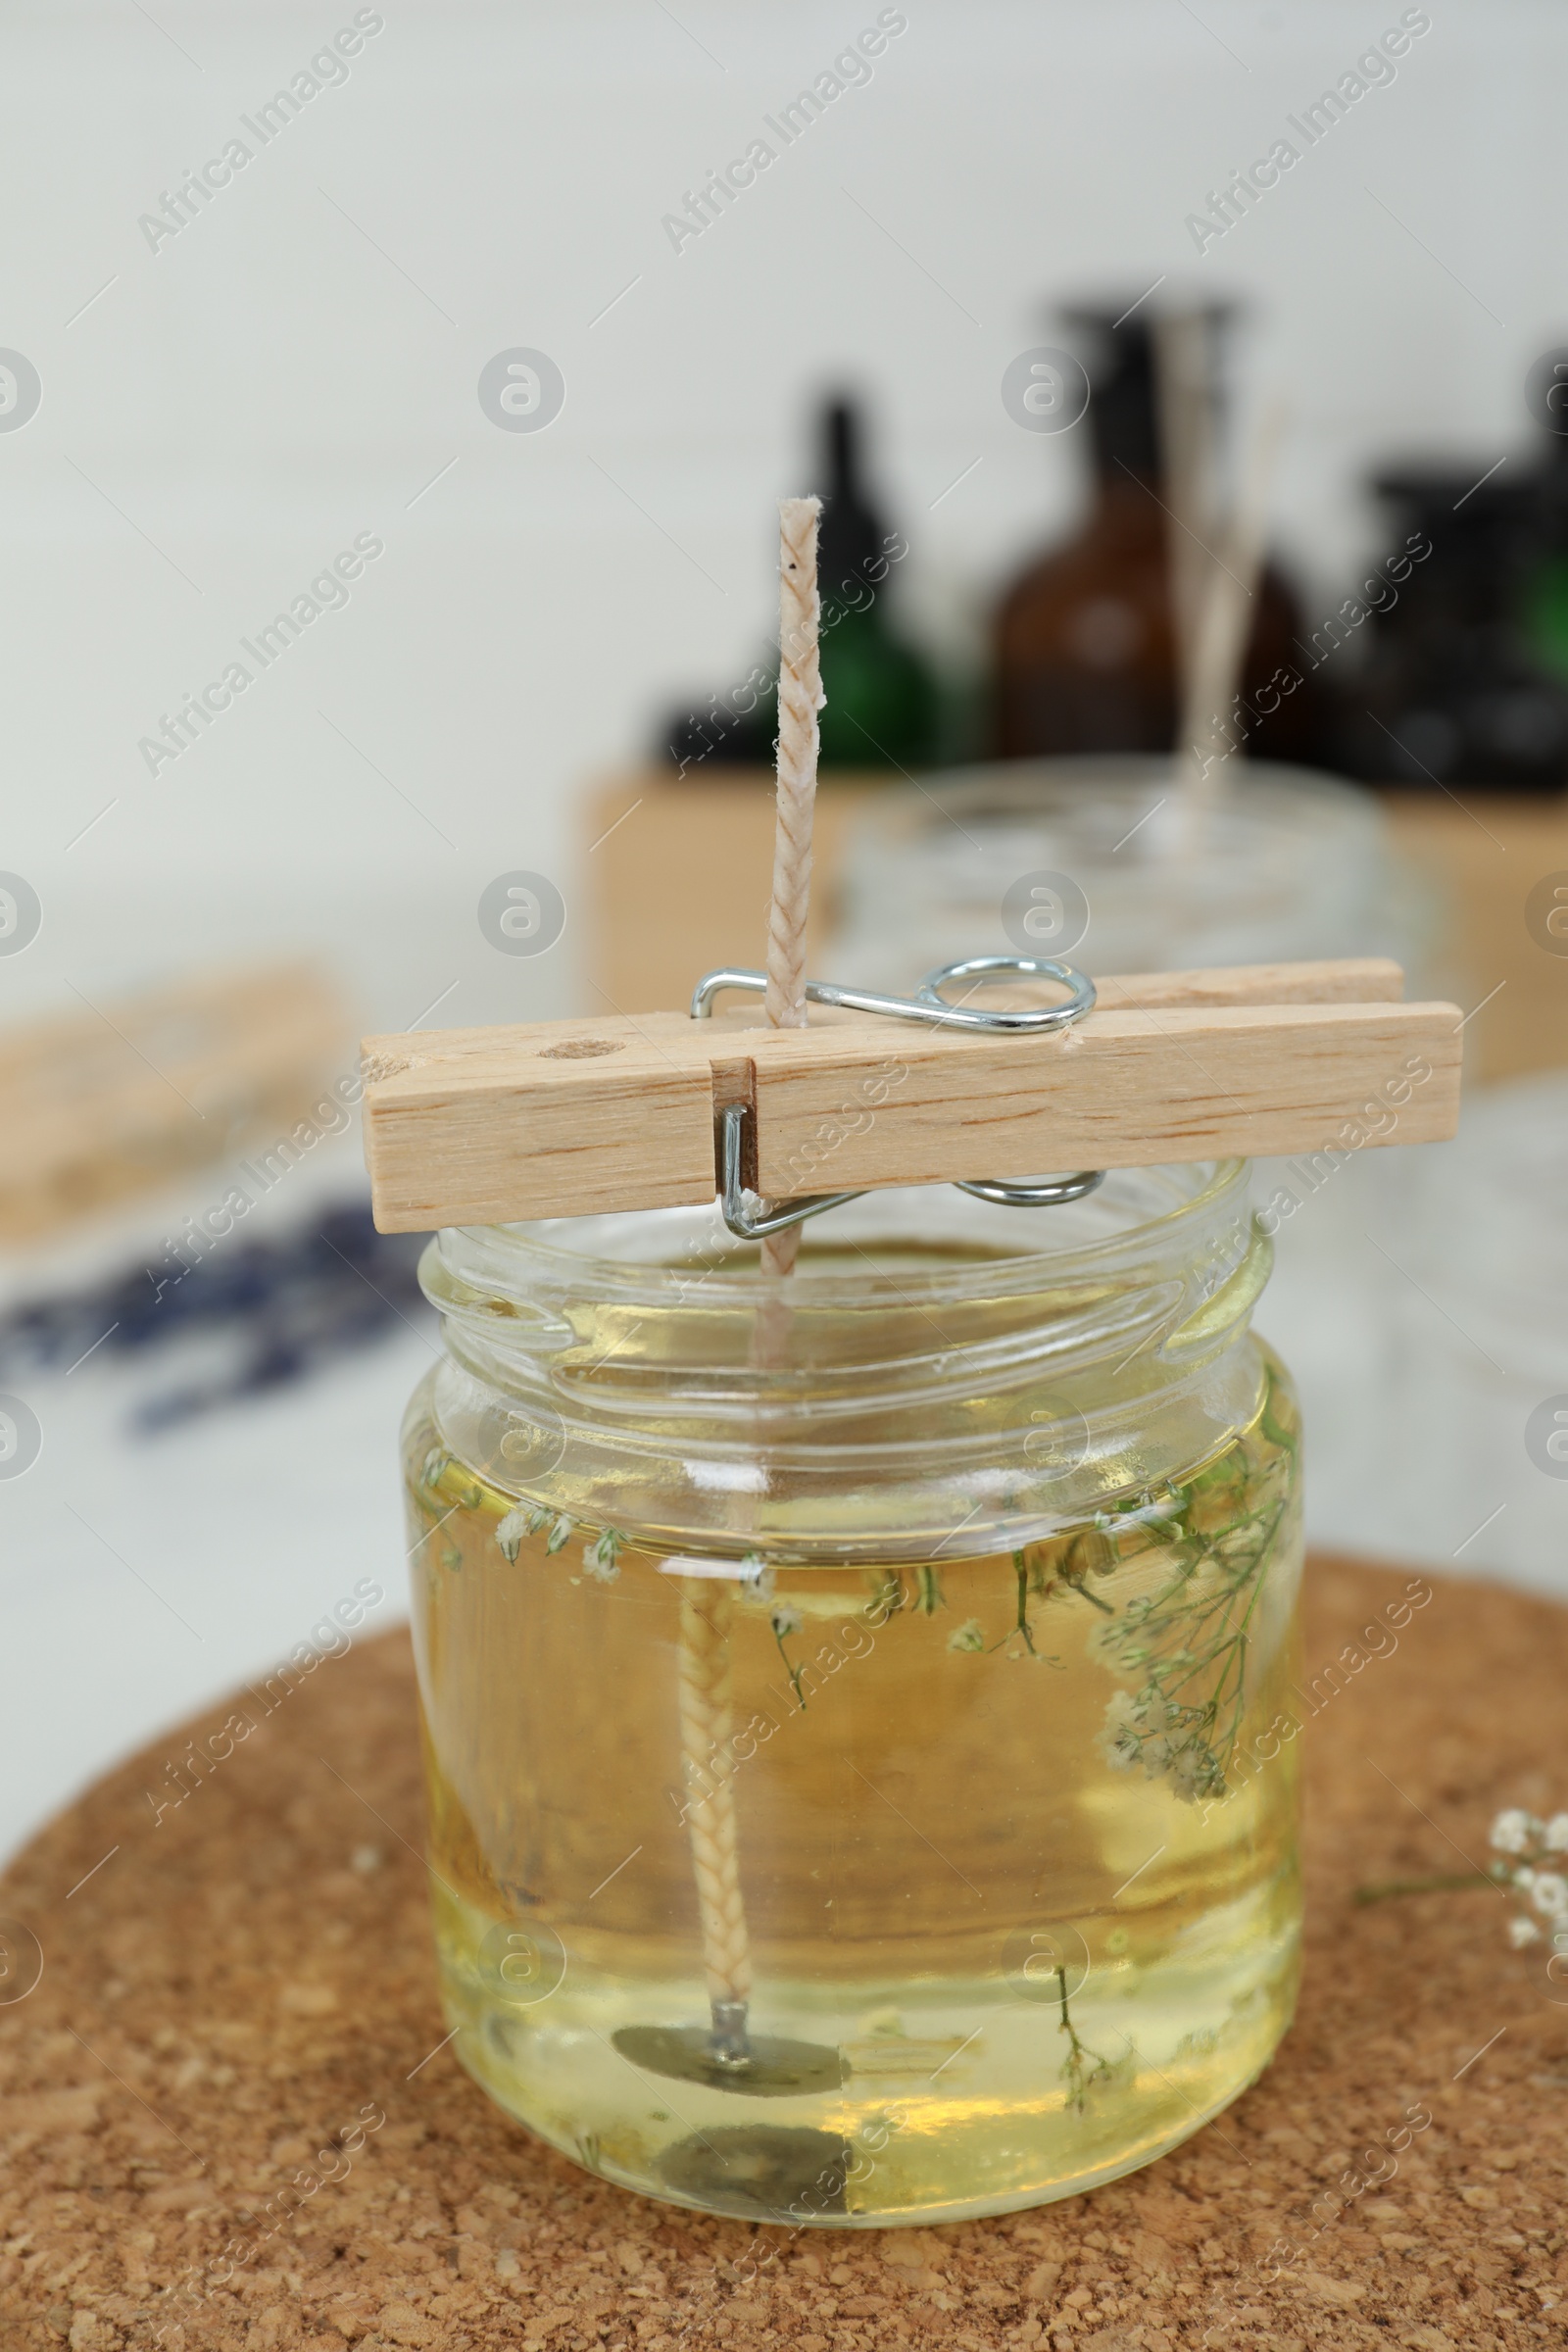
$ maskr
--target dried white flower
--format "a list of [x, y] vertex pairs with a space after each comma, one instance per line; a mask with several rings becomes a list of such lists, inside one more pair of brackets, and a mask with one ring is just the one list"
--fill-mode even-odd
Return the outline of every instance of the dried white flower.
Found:
[[1499, 1855], [1520, 1857], [1517, 1861], [1498, 1861], [1493, 1865], [1494, 1875], [1512, 1889], [1523, 1908], [1508, 1921], [1508, 1937], [1516, 1950], [1543, 1940], [1543, 1932], [1529, 1911], [1551, 1924], [1558, 1948], [1568, 1948], [1568, 1873], [1561, 1867], [1541, 1867], [1544, 1863], [1559, 1864], [1568, 1850], [1568, 1813], [1558, 1813], [1544, 1821], [1521, 1808], [1510, 1808], [1498, 1814], [1492, 1827], [1491, 1842]]
[[740, 1579], [744, 1595], [749, 1599], [760, 1600], [763, 1604], [772, 1600], [775, 1583], [773, 1570], [760, 1552], [753, 1551], [744, 1556], [740, 1563]]
[[624, 1539], [614, 1530], [607, 1527], [591, 1544], [585, 1545], [583, 1556], [585, 1570], [598, 1581], [606, 1585], [612, 1584], [619, 1576], [618, 1554], [624, 1545]]
[[1105, 1720], [1099, 1739], [1101, 1753], [1114, 1769], [1127, 1770], [1141, 1763], [1147, 1779], [1167, 1778], [1174, 1793], [1186, 1801], [1222, 1796], [1227, 1792], [1222, 1764], [1210, 1742], [1202, 1710], [1181, 1706], [1151, 1682], [1135, 1693], [1119, 1690], [1107, 1700]]
[[1106, 1718], [1099, 1742], [1102, 1754], [1114, 1770], [1129, 1770], [1139, 1761], [1142, 1748], [1142, 1730], [1138, 1720], [1132, 1693], [1118, 1690], [1107, 1703]]
[[500, 1522], [495, 1532], [495, 1541], [509, 1563], [514, 1563], [518, 1556], [523, 1539], [528, 1531], [529, 1514], [520, 1506], [514, 1506]]
[[780, 1640], [801, 1633], [803, 1629], [804, 1619], [799, 1609], [788, 1603], [780, 1603], [773, 1607], [770, 1614], [770, 1622], [775, 1638]]
[[568, 1515], [564, 1513], [555, 1518], [546, 1541], [546, 1554], [554, 1554], [560, 1551], [569, 1540], [573, 1532], [574, 1523]]
[[1559, 1873], [1543, 1871], [1535, 1874], [1531, 1896], [1535, 1909], [1544, 1917], [1550, 1919], [1568, 1918], [1568, 1878]]
[[1191, 1801], [1205, 1790], [1207, 1784], [1207, 1758], [1204, 1751], [1194, 1741], [1188, 1741], [1171, 1755], [1166, 1769], [1173, 1788], [1177, 1795]]
[[970, 1619], [950, 1636], [947, 1645], [950, 1652], [983, 1652], [985, 1646], [984, 1632], [978, 1620]]

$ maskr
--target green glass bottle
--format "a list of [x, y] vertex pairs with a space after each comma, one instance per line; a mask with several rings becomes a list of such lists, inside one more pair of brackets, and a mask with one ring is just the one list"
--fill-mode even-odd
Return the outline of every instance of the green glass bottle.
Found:
[[1520, 617], [1528, 644], [1538, 661], [1560, 682], [1568, 682], [1568, 440], [1557, 438], [1550, 444], [1547, 462], [1533, 477], [1532, 517], [1535, 561], [1527, 567], [1520, 600]]
[[[901, 532], [889, 528], [865, 493], [860, 466], [860, 419], [853, 404], [839, 397], [822, 411], [815, 477], [824, 506], [819, 529], [820, 661], [826, 703], [820, 714], [820, 764], [823, 771], [873, 771], [892, 777], [953, 757], [955, 729], [962, 725], [956, 697], [945, 696], [924, 657], [897, 631], [889, 614], [898, 571], [909, 550]], [[771, 650], [739, 690], [710, 696], [707, 710], [681, 711], [668, 724], [661, 748], [682, 777], [743, 765], [771, 764], [777, 729], [777, 654]]]
[[820, 527], [818, 564], [821, 603], [820, 660], [826, 703], [820, 718], [822, 765], [846, 768], [910, 769], [930, 762], [936, 757], [939, 705], [938, 686], [926, 660], [898, 633], [890, 616], [893, 578], [908, 548], [901, 532], [889, 529], [866, 494], [860, 468], [860, 416], [849, 401], [838, 398], [824, 410], [819, 476], [824, 507]]

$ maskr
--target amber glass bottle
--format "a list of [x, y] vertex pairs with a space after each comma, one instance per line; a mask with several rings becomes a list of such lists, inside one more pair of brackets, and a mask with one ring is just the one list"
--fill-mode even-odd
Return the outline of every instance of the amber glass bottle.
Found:
[[[1002, 758], [1122, 751], [1158, 752], [1172, 747], [1178, 721], [1178, 694], [1165, 509], [1152, 331], [1140, 316], [1112, 328], [1108, 314], [1075, 313], [1071, 320], [1093, 389], [1084, 427], [1094, 466], [1089, 513], [1072, 539], [1031, 562], [1005, 593], [994, 630], [992, 751]], [[1306, 634], [1289, 587], [1271, 566], [1262, 577], [1243, 680], [1245, 754], [1258, 759], [1310, 760], [1319, 752], [1317, 699], [1296, 641]], [[1269, 684], [1280, 668], [1298, 677], [1296, 686]]]

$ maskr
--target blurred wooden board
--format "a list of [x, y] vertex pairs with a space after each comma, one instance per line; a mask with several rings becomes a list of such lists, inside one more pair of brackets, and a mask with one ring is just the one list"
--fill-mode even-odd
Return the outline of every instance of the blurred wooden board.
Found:
[[[168, 2345], [325, 2352], [348, 2343], [482, 2352], [595, 2342], [757, 2352], [800, 2344], [1012, 2348], [1074, 2342], [1090, 2352], [1222, 2352], [1222, 2347], [1413, 2347], [1422, 2352], [1559, 2344], [1568, 2295], [1561, 2210], [1568, 2015], [1536, 1951], [1510, 1953], [1495, 1887], [1355, 1905], [1357, 1885], [1462, 1870], [1505, 1804], [1548, 1813], [1562, 1801], [1561, 1700], [1568, 1674], [1568, 1612], [1498, 1586], [1318, 1558], [1306, 1571], [1303, 1663], [1305, 1969], [1298, 2020], [1262, 2079], [1180, 2149], [1122, 2180], [1048, 2208], [932, 2230], [795, 2231], [687, 2213], [618, 2189], [519, 2130], [470, 2081], [438, 2000], [427, 1888], [415, 1665], [405, 1631], [367, 1641], [308, 1676], [273, 1720], [240, 1692], [163, 1737], [70, 1806], [14, 1863], [0, 1888], [0, 1913], [36, 1938], [45, 1962], [37, 1988], [0, 2006], [0, 2337], [9, 2352]], [[1415, 2109], [1429, 2118], [1382, 2183], [1354, 2196], [1346, 2178]], [[149, 1802], [194, 1746], [229, 1753], [158, 1820]], [[233, 1707], [261, 1720], [240, 1745], [221, 1731]], [[361, 2127], [351, 2163], [315, 2157]]]
[[[773, 782], [762, 769], [716, 770], [702, 782], [674, 782], [667, 770], [653, 768], [608, 779], [589, 790], [584, 808], [588, 1002], [602, 1010], [633, 1013], [685, 1004], [700, 973], [724, 964], [754, 965], [761, 953], [771, 873]], [[1526, 929], [1525, 901], [1543, 875], [1568, 869], [1568, 803], [1464, 794], [1457, 801], [1436, 791], [1419, 796], [1384, 794], [1394, 848], [1436, 884], [1451, 927], [1435, 944], [1434, 986], [1469, 1010], [1489, 999], [1465, 1029], [1470, 1077], [1488, 1082], [1568, 1064], [1568, 958], [1544, 952]], [[825, 978], [819, 943], [834, 926], [837, 878], [847, 831], [866, 803], [893, 790], [884, 778], [834, 777], [822, 783], [817, 803], [808, 970]]]
[[184, 1169], [214, 1162], [248, 1143], [270, 1144], [292, 1134], [328, 1079], [353, 1077], [348, 1009], [332, 980], [309, 964], [287, 964], [239, 972], [197, 974], [161, 987], [0, 1031], [0, 1242], [30, 1239], [118, 1200], [160, 1186]]

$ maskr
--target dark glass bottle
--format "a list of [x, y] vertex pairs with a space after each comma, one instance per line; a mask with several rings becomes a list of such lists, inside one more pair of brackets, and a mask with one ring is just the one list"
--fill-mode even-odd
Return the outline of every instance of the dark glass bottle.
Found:
[[[888, 527], [863, 484], [859, 413], [848, 400], [835, 399], [822, 412], [816, 475], [824, 505], [819, 528], [820, 662], [826, 703], [820, 714], [820, 767], [896, 772], [931, 763], [937, 753], [942, 699], [931, 667], [892, 625], [893, 583], [908, 551], [902, 534]], [[708, 710], [681, 714], [666, 734], [665, 752], [689, 773], [706, 760], [721, 764], [771, 762], [776, 732], [776, 654], [771, 654], [738, 692], [710, 698]]]
[[1521, 620], [1527, 644], [1535, 658], [1558, 680], [1568, 684], [1568, 438], [1552, 437], [1544, 463], [1536, 474], [1540, 546], [1533, 562], [1527, 566], [1520, 602]]
[[[1073, 538], [1032, 562], [1006, 592], [996, 615], [993, 644], [992, 750], [1001, 758], [1171, 749], [1176, 736], [1179, 699], [1166, 512], [1152, 334], [1144, 316], [1113, 326], [1110, 314], [1085, 311], [1069, 315], [1092, 386], [1087, 421], [1093, 479], [1089, 513]], [[1300, 669], [1294, 642], [1301, 627], [1295, 598], [1278, 571], [1266, 566], [1256, 592], [1256, 616], [1244, 667], [1242, 693], [1250, 706], [1260, 691], [1271, 711], [1246, 715], [1245, 754], [1257, 759], [1311, 760], [1318, 752], [1318, 701], [1308, 681], [1280, 693], [1265, 692], [1278, 669]]]
[[1356, 628], [1365, 619], [1366, 658], [1339, 687], [1334, 734], [1337, 757], [1351, 774], [1417, 790], [1453, 785], [1524, 792], [1556, 792], [1568, 781], [1568, 689], [1531, 626], [1530, 592], [1550, 531], [1541, 483], [1481, 482], [1484, 462], [1460, 469], [1398, 467], [1374, 476], [1374, 488], [1395, 509], [1397, 554], [1340, 612]]

